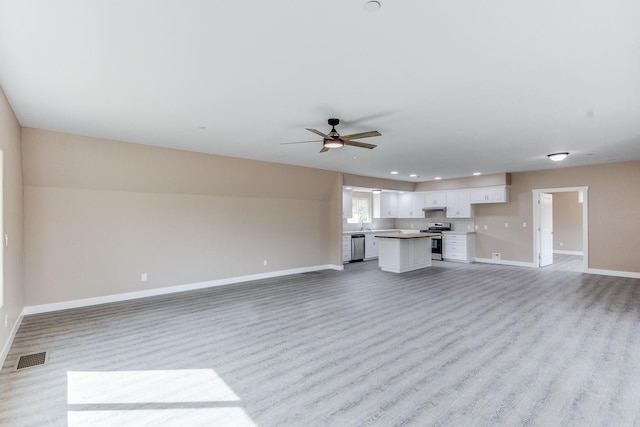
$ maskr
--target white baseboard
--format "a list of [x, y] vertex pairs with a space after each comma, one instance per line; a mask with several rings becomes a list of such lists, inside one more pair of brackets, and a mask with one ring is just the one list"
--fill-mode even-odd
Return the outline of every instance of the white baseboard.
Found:
[[582, 256], [585, 254], [581, 251], [574, 251], [558, 250], [554, 250], [553, 253], [556, 254], [575, 255]]
[[4, 345], [1, 353], [0, 354], [0, 367], [3, 366], [7, 356], [9, 352], [15, 337], [23, 318], [23, 315], [19, 315], [14, 324], [11, 330], [11, 332]]
[[66, 301], [55, 303], [27, 306], [22, 311], [22, 316], [96, 305], [135, 299], [201, 289], [257, 280], [330, 269], [339, 271], [345, 268], [341, 265], [328, 264], [326, 265], [314, 266], [249, 275], [181, 285], [110, 295], [98, 297]]
[[608, 270], [588, 268], [586, 272], [590, 274], [604, 275], [609, 276], [621, 277], [630, 278], [635, 278], [640, 279], [640, 272], [632, 272], [620, 271]]
[[521, 262], [517, 261], [501, 260], [497, 260], [485, 258], [475, 258], [475, 262], [482, 263], [513, 266], [522, 267], [534, 268], [535, 267], [533, 263]]

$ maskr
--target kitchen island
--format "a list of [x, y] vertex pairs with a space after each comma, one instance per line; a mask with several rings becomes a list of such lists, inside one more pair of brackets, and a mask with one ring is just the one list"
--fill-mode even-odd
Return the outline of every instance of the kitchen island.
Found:
[[384, 271], [399, 273], [410, 271], [432, 266], [431, 253], [431, 238], [440, 236], [439, 234], [433, 233], [393, 233], [391, 234], [383, 234], [374, 236], [378, 239], [379, 245], [379, 267]]

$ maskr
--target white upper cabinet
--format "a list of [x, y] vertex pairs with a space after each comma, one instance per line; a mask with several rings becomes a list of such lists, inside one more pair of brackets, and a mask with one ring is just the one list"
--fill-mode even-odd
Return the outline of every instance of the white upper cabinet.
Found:
[[422, 207], [443, 207], [447, 206], [447, 191], [433, 191], [429, 192], [424, 192], [424, 199], [425, 205]]
[[352, 215], [352, 190], [349, 190], [343, 189], [343, 197], [342, 201], [343, 211], [343, 218], [350, 218]]
[[470, 199], [470, 190], [458, 190], [447, 192], [447, 205], [446, 218], [469, 218], [473, 217], [473, 211]]
[[398, 214], [398, 194], [393, 192], [383, 192], [379, 194], [373, 194], [373, 214], [374, 218], [397, 218]]
[[477, 188], [471, 190], [470, 202], [473, 204], [490, 203], [505, 203], [509, 201], [509, 188], [505, 186], [498, 186], [494, 187]]
[[406, 192], [398, 194], [398, 218], [424, 218], [425, 215], [423, 210], [424, 206], [424, 193], [416, 192], [417, 193]]

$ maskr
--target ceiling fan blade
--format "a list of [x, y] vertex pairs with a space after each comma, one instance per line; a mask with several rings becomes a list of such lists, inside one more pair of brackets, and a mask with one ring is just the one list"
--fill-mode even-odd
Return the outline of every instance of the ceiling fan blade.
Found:
[[330, 136], [319, 131], [314, 129], [307, 128], [305, 129], [316, 134], [323, 137], [325, 139], [332, 139]]
[[365, 138], [370, 137], [381, 136], [381, 134], [377, 131], [367, 131], [369, 132], [364, 132], [355, 134], [347, 135], [342, 135], [340, 138], [344, 140], [348, 140]]
[[329, 151], [330, 149], [326, 147], [322, 146], [324, 147], [319, 151], [319, 153], [323, 153]]
[[343, 140], [344, 144], [346, 145], [363, 148], [372, 149], [376, 147], [377, 147], [377, 145], [360, 142], [356, 141], [348, 140]]
[[307, 143], [315, 143], [321, 142], [324, 140], [312, 140], [308, 141], [304, 141], [290, 142], [279, 143], [282, 145], [294, 144]]

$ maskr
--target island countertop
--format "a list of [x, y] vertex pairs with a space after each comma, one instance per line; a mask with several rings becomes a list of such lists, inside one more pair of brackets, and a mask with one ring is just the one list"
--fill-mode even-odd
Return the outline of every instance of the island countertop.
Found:
[[413, 239], [422, 238], [441, 237], [441, 234], [437, 233], [391, 233], [387, 234], [375, 235], [374, 237], [378, 238], [399, 239]]

